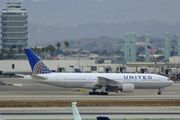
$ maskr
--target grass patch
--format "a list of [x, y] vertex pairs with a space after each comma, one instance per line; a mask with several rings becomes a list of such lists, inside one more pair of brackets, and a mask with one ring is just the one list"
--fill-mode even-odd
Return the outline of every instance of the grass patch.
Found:
[[[127, 106], [180, 106], [180, 100], [79, 100], [77, 106], [80, 107], [110, 107]], [[71, 107], [71, 103], [76, 101], [66, 100], [61, 100], [59, 101], [0, 101], [0, 107]]]

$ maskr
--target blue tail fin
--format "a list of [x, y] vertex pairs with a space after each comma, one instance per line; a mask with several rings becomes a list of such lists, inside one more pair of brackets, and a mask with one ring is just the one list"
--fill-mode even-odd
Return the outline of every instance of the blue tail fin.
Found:
[[78, 73], [82, 72], [79, 70], [81, 69], [76, 68], [75, 67], [75, 72]]
[[26, 53], [26, 55], [29, 61], [30, 67], [31, 65], [32, 73], [35, 74], [40, 74], [51, 73], [50, 69], [48, 68], [47, 67], [36, 55], [31, 51], [33, 50], [28, 49], [24, 49]]

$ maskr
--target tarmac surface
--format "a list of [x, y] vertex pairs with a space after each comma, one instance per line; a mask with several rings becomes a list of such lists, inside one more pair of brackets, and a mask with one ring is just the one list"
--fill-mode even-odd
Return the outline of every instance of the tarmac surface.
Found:
[[[81, 100], [176, 100], [180, 100], [180, 83], [174, 83], [173, 85], [162, 90], [162, 95], [157, 95], [158, 90], [154, 89], [138, 89], [131, 93], [117, 93], [109, 92], [109, 95], [105, 96], [101, 95], [88, 95], [89, 90], [85, 89], [85, 92], [72, 92], [72, 89], [62, 88], [35, 82], [34, 81], [14, 78], [0, 78], [0, 80], [9, 85], [0, 85], [0, 100], [72, 100], [76, 101]], [[78, 103], [77, 106], [82, 118], [95, 118], [98, 116], [107, 116], [111, 118], [180, 118], [180, 107], [150, 107], [78, 107]], [[57, 108], [45, 107], [43, 108], [0, 108], [0, 112], [5, 119], [55, 119], [72, 118], [72, 107], [63, 107]]]
[[[111, 118], [180, 118], [180, 107], [78, 107], [79, 112], [81, 116], [81, 118], [95, 118], [99, 116], [107, 116]], [[61, 119], [65, 118], [68, 119], [72, 119], [73, 117], [72, 112], [72, 108], [70, 107], [58, 107], [60, 108], [54, 107], [49, 107], [47, 108], [0, 108], [0, 112], [2, 116], [6, 119], [44, 119], [42, 118], [51, 119]]]

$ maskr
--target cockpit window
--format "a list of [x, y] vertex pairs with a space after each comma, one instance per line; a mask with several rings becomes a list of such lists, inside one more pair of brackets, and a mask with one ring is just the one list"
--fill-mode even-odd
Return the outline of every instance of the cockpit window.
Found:
[[170, 79], [166, 79], [169, 81], [170, 81]]

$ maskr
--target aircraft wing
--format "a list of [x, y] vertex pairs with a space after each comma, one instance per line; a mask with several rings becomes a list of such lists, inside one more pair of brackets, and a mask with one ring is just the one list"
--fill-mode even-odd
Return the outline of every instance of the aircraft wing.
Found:
[[45, 80], [46, 78], [39, 76], [35, 74], [29, 75], [17, 74], [16, 73], [17, 76], [22, 77], [28, 79], [34, 79]]
[[115, 85], [120, 84], [119, 82], [108, 78], [102, 77], [97, 77], [98, 79], [98, 85], [113, 85], [111, 86]]

